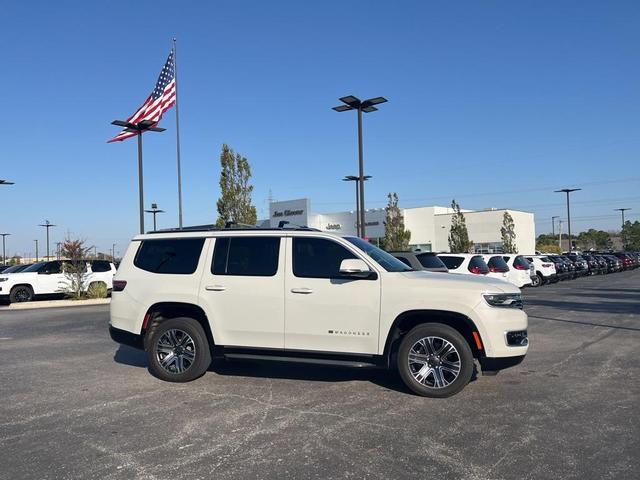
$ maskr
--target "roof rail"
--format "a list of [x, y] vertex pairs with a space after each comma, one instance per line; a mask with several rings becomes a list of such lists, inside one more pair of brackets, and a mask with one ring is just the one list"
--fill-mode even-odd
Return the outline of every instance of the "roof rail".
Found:
[[183, 232], [197, 232], [220, 231], [227, 231], [231, 230], [238, 231], [315, 231], [319, 232], [322, 230], [306, 226], [290, 225], [286, 224], [275, 227], [261, 227], [253, 225], [249, 225], [239, 224], [231, 222], [227, 222], [224, 229], [214, 225], [210, 225], [188, 226], [180, 228], [169, 228], [146, 232], [146, 234], [176, 233]]

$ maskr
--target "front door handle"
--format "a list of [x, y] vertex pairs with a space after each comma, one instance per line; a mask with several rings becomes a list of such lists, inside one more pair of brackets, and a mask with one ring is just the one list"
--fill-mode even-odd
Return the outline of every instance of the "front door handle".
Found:
[[313, 293], [313, 290], [310, 288], [306, 288], [302, 287], [304, 288], [292, 288], [291, 291], [292, 293], [299, 294], [309, 294]]
[[227, 288], [221, 285], [207, 285], [206, 287], [205, 285], [205, 290], [210, 291], [223, 291]]

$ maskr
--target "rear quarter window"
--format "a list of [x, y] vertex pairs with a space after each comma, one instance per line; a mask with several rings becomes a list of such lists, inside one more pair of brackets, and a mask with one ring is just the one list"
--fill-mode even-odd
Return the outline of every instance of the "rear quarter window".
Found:
[[464, 257], [454, 256], [439, 256], [439, 257], [448, 269], [456, 269], [460, 267], [460, 266], [464, 261]]
[[468, 271], [473, 271], [473, 269], [477, 269], [478, 272], [483, 273], [489, 273], [490, 270], [487, 264], [481, 256], [476, 256], [471, 258], [468, 266]]
[[142, 241], [135, 258], [134, 265], [143, 270], [154, 273], [163, 274], [193, 274], [197, 267], [204, 242], [204, 238], [180, 238], [176, 239], [155, 239]]
[[435, 255], [431, 254], [421, 254], [416, 256], [421, 265], [426, 268], [442, 268], [446, 266], [440, 258]]

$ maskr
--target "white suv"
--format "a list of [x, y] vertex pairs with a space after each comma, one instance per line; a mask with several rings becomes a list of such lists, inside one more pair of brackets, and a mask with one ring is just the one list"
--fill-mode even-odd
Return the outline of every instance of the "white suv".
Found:
[[532, 286], [537, 287], [549, 283], [557, 282], [558, 279], [554, 262], [545, 256], [538, 255], [524, 257], [534, 266], [535, 276], [532, 277]]
[[[27, 302], [38, 297], [57, 297], [64, 296], [65, 286], [69, 283], [63, 271], [65, 260], [55, 260], [36, 263], [17, 273], [0, 274], [0, 302], [7, 303]], [[103, 260], [87, 260], [87, 273], [83, 278], [84, 283], [83, 287], [84, 291], [94, 284], [101, 283], [105, 285], [108, 291], [112, 289], [112, 283], [116, 268], [113, 263]]]
[[461, 390], [471, 379], [476, 358], [486, 375], [521, 362], [528, 349], [527, 316], [523, 311], [520, 290], [505, 282], [489, 279], [415, 271], [391, 255], [356, 237], [342, 237], [306, 228], [273, 229], [185, 230], [153, 233], [135, 237], [127, 249], [114, 280], [109, 332], [114, 341], [146, 350], [150, 372], [162, 380], [181, 382], [190, 381], [204, 374], [215, 358], [287, 361], [337, 366], [397, 368], [404, 382], [413, 391], [423, 396], [447, 397]]

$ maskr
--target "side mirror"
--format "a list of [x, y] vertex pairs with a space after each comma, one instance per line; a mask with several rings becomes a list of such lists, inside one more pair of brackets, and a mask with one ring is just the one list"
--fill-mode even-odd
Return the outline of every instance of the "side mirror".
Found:
[[346, 259], [341, 261], [340, 268], [340, 274], [347, 277], [360, 278], [368, 278], [375, 272], [372, 272], [366, 262], [360, 259]]

